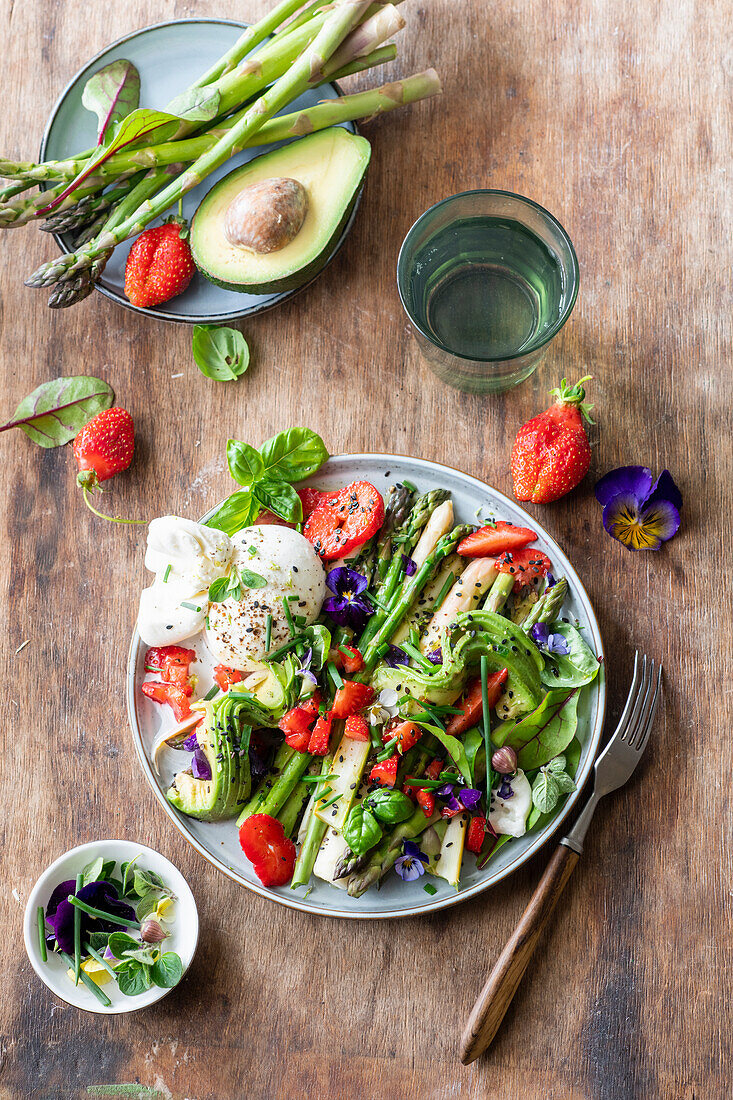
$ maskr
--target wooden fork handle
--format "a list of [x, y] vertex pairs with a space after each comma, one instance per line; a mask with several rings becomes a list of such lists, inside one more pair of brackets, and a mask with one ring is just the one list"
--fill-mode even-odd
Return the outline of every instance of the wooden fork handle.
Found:
[[496, 963], [474, 1006], [461, 1039], [461, 1062], [470, 1064], [485, 1051], [493, 1039], [505, 1015], [533, 954], [539, 938], [556, 905], [565, 886], [579, 858], [578, 853], [561, 843], [556, 850], [519, 922]]

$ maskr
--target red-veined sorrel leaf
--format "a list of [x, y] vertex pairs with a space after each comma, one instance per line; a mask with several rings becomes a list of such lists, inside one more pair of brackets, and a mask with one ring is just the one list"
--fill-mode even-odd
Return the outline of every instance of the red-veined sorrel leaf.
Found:
[[99, 124], [98, 133], [98, 144], [102, 145], [116, 123], [120, 122], [139, 107], [140, 91], [140, 78], [138, 70], [129, 60], [120, 59], [105, 66], [93, 74], [87, 82], [82, 93], [82, 105], [97, 116]]

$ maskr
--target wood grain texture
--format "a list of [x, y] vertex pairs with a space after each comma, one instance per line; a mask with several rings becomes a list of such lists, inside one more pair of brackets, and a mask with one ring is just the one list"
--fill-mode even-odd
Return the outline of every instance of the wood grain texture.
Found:
[[[609, 656], [610, 722], [619, 717], [635, 644], [666, 665], [665, 697], [640, 776], [598, 808], [584, 856], [488, 1056], [465, 1068], [458, 1062], [459, 1035], [468, 1010], [543, 871], [542, 853], [501, 889], [432, 918], [358, 927], [281, 910], [237, 888], [194, 855], [160, 811], [138, 768], [123, 708], [123, 668], [143, 573], [142, 535], [95, 521], [80, 503], [68, 450], [42, 452], [19, 434], [0, 437], [4, 530], [0, 551], [6, 634], [2, 647], [2, 819], [0, 1099], [87, 1097], [89, 1086], [133, 1081], [174, 1100], [352, 1100], [500, 1100], [668, 1100], [729, 1097], [731, 1076], [732, 922], [730, 583], [723, 556], [730, 534], [731, 157], [731, 6], [724, 0], [595, 1], [407, 0], [395, 76], [435, 65], [445, 81], [445, 96], [367, 125], [374, 152], [361, 210], [346, 247], [321, 279], [294, 301], [243, 326], [254, 355], [246, 380], [225, 388], [200, 376], [190, 357], [190, 332], [137, 318], [97, 295], [70, 311], [54, 313], [21, 280], [54, 252], [53, 242], [29, 227], [0, 236], [1, 400], [7, 415], [26, 391], [61, 373], [96, 373], [110, 380], [138, 427], [137, 461], [104, 502], [129, 516], [198, 515], [231, 489], [222, 454], [228, 434], [257, 442], [284, 426], [306, 421], [336, 450], [393, 450], [455, 464], [509, 492], [508, 451], [517, 426], [540, 408], [561, 377], [591, 373], [598, 418], [591, 475], [571, 498], [532, 511], [566, 547], [597, 608]], [[482, 185], [518, 190], [550, 208], [568, 228], [581, 260], [581, 291], [573, 317], [533, 380], [503, 399], [463, 395], [438, 384], [421, 363], [398, 302], [394, 274], [399, 243], [419, 212], [452, 192]], [[192, 884], [200, 907], [202, 938], [194, 967], [182, 985], [153, 1010], [123, 1018], [92, 1018], [54, 1002], [24, 959], [21, 908], [40, 869], [75, 842], [115, 835], [150, 843], [175, 861]], [[4, 62], [0, 149], [11, 156], [33, 154], [51, 104], [75, 69], [112, 39], [147, 24], [179, 16], [251, 17], [265, 11], [265, 0], [115, 0], [1, 0]], [[683, 530], [661, 553], [631, 555], [604, 536], [591, 485], [598, 473], [627, 462], [669, 467], [685, 493]]]

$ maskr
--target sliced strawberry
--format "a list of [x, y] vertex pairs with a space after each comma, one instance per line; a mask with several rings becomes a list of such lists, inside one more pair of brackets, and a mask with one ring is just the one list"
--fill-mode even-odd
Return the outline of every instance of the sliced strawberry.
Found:
[[178, 722], [182, 721], [192, 713], [185, 693], [177, 684], [152, 681], [142, 683], [141, 689], [144, 695], [159, 704], [167, 704], [171, 707]]
[[[458, 736], [479, 723], [483, 714], [482, 686], [480, 676], [469, 684], [459, 705], [464, 713], [452, 716], [446, 728], [446, 732], [452, 736]], [[508, 678], [508, 670], [504, 669], [488, 676], [487, 681], [487, 693], [489, 710], [495, 706], [502, 692], [502, 689]]]
[[313, 727], [308, 744], [308, 752], [315, 755], [325, 756], [328, 752], [332, 726], [333, 717], [330, 712], [325, 715], [318, 717]]
[[344, 732], [345, 736], [353, 740], [365, 742], [370, 740], [369, 727], [367, 722], [361, 715], [351, 715], [346, 720]]
[[468, 830], [465, 844], [467, 849], [472, 853], [479, 854], [483, 845], [487, 829], [486, 818], [479, 816], [475, 816], [471, 818]]
[[395, 753], [385, 761], [376, 763], [371, 769], [369, 778], [371, 782], [377, 782], [382, 786], [391, 787], [395, 786], [400, 759], [399, 754]]
[[216, 665], [214, 671], [214, 679], [222, 691], [226, 692], [232, 685], [242, 682], [244, 677], [242, 672], [223, 665]]
[[332, 709], [332, 716], [337, 719], [344, 719], [357, 712], [372, 702], [375, 693], [373, 689], [368, 685], [353, 681], [345, 680], [342, 687], [337, 690]]
[[285, 885], [292, 877], [296, 856], [295, 845], [285, 834], [282, 824], [276, 819], [266, 814], [253, 814], [245, 820], [239, 830], [240, 843], [246, 857], [252, 862], [254, 871], [264, 886], [276, 886]]
[[305, 487], [295, 490], [301, 501], [303, 513], [303, 520], [306, 521], [319, 505], [326, 494], [322, 491], [311, 487]]
[[506, 552], [496, 559], [496, 567], [500, 572], [512, 574], [515, 578], [513, 591], [518, 592], [524, 587], [531, 584], [541, 576], [546, 576], [553, 568], [552, 563], [548, 557], [539, 550], [526, 548], [511, 552]]
[[298, 705], [300, 709], [306, 712], [313, 718], [317, 717], [322, 701], [321, 693], [316, 689], [308, 699], [301, 700]]
[[537, 533], [528, 528], [519, 527], [505, 521], [498, 521], [495, 525], [482, 527], [459, 542], [456, 550], [461, 556], [472, 557], [495, 556], [507, 550], [517, 549], [536, 541]]
[[385, 729], [382, 739], [385, 744], [397, 737], [395, 747], [397, 752], [402, 755], [415, 745], [422, 735], [422, 729], [414, 722], [401, 720], [397, 720], [394, 724], [389, 723]]
[[361, 670], [364, 664], [363, 656], [357, 648], [346, 644], [342, 644], [336, 649], [332, 649], [329, 654], [329, 659], [333, 661], [337, 668], [347, 673], [347, 675], [352, 675]]
[[382, 497], [374, 486], [365, 481], [358, 481], [335, 493], [326, 493], [304, 524], [303, 533], [313, 545], [318, 554], [326, 561], [344, 557], [366, 541], [379, 530], [384, 520], [384, 505]]
[[435, 811], [435, 797], [428, 789], [422, 788], [417, 788], [416, 793], [417, 803], [427, 818], [431, 817]]
[[285, 734], [285, 741], [292, 748], [301, 753], [307, 752], [314, 718], [307, 710], [301, 707], [294, 707], [280, 719], [278, 726]]

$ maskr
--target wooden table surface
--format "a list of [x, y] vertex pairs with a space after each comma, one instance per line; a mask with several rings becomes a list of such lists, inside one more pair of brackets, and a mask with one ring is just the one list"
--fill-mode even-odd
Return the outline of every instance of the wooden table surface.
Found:
[[[578, 870], [490, 1054], [468, 1069], [458, 1063], [458, 1038], [475, 995], [542, 873], [548, 849], [494, 892], [428, 919], [353, 925], [286, 911], [235, 886], [198, 857], [163, 815], [137, 764], [123, 704], [123, 670], [143, 572], [143, 531], [97, 522], [82, 506], [69, 449], [42, 451], [17, 432], [0, 438], [5, 533], [0, 546], [6, 627], [3, 666], [0, 1098], [133, 1094], [88, 1087], [139, 1082], [139, 1096], [199, 1100], [353, 1100], [721, 1098], [730, 1096], [731, 1012], [731, 594], [724, 554], [730, 535], [731, 139], [731, 7], [723, 0], [597, 1], [407, 0], [395, 76], [435, 65], [445, 82], [445, 96], [364, 126], [373, 144], [372, 166], [354, 231], [329, 271], [294, 302], [242, 325], [254, 353], [247, 378], [226, 388], [201, 377], [191, 359], [189, 330], [142, 319], [96, 295], [72, 310], [53, 313], [22, 278], [55, 251], [53, 241], [29, 227], [1, 235], [2, 404], [5, 417], [36, 384], [64, 373], [95, 373], [109, 380], [137, 423], [135, 466], [113, 486], [106, 503], [126, 515], [199, 514], [232, 488], [222, 455], [228, 435], [256, 443], [285, 426], [305, 422], [339, 450], [391, 450], [455, 464], [509, 493], [508, 452], [517, 426], [541, 408], [560, 377], [590, 373], [597, 416], [592, 473], [569, 499], [531, 511], [567, 549], [597, 608], [609, 658], [610, 717], [618, 716], [636, 646], [665, 663], [665, 694], [650, 749], [638, 780], [599, 808]], [[485, 186], [516, 190], [546, 205], [567, 226], [581, 261], [581, 290], [573, 317], [530, 383], [499, 399], [464, 395], [439, 384], [421, 363], [398, 300], [394, 275], [398, 244], [419, 212], [454, 191]], [[50, 861], [76, 843], [109, 835], [150, 843], [176, 862], [193, 886], [202, 919], [199, 951], [187, 979], [156, 1008], [120, 1018], [92, 1018], [54, 1000], [32, 971], [22, 947], [22, 907], [37, 876]], [[8, 156], [32, 157], [54, 98], [80, 65], [112, 39], [152, 22], [191, 15], [250, 18], [266, 10], [265, 0], [158, 1], [3, 0], [4, 94], [0, 147]], [[597, 474], [627, 462], [670, 468], [685, 497], [682, 532], [662, 552], [632, 555], [604, 535], [592, 488]]]

